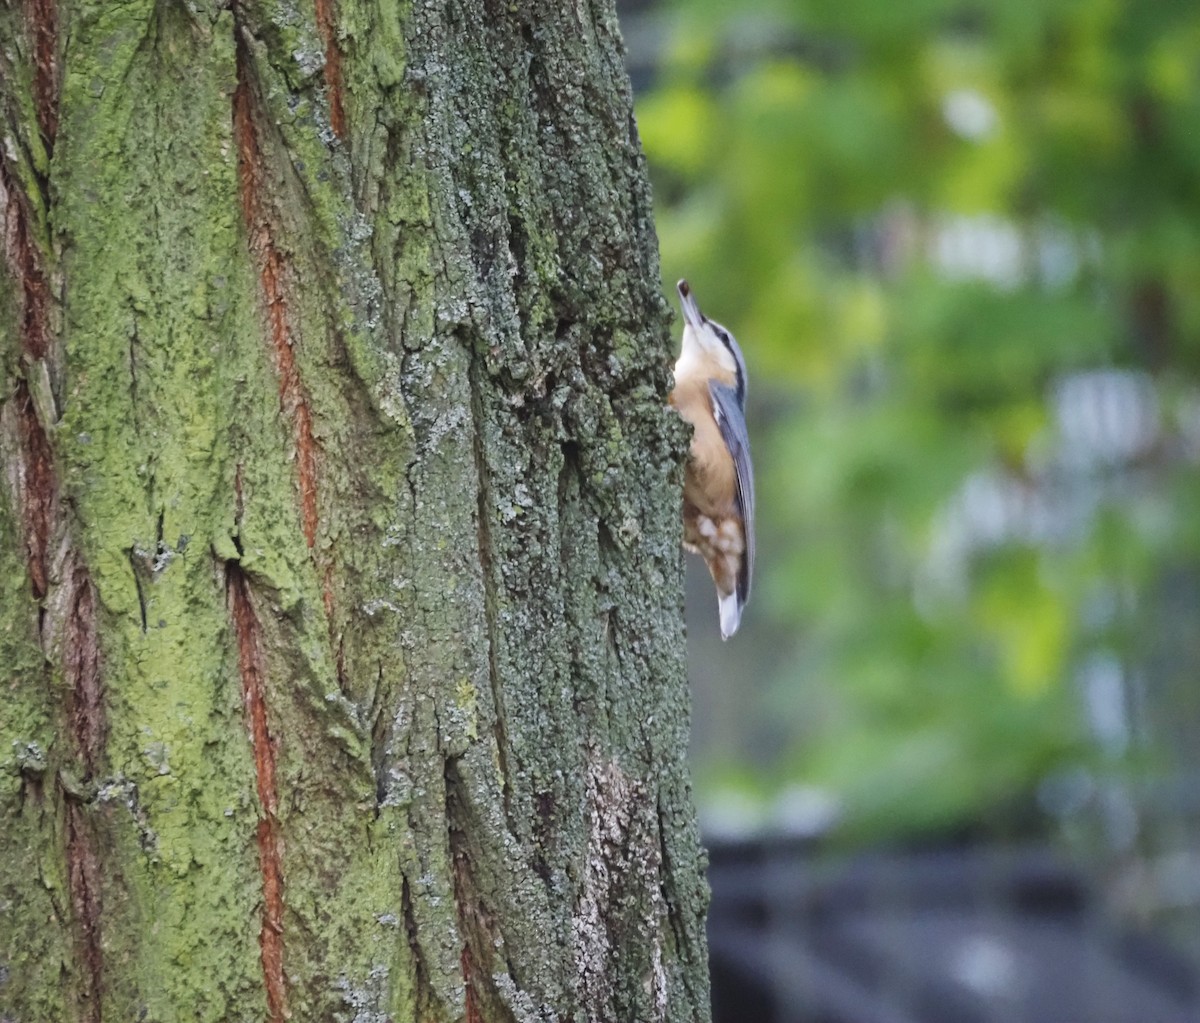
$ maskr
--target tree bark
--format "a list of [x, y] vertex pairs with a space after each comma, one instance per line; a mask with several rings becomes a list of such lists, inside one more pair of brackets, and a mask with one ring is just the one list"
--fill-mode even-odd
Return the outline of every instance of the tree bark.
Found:
[[706, 1020], [703, 862], [688, 792], [679, 507], [684, 431], [665, 406], [670, 356], [649, 199], [612, 2], [287, 0], [0, 0], [3, 213], [0, 584], [0, 1019], [39, 1020]]

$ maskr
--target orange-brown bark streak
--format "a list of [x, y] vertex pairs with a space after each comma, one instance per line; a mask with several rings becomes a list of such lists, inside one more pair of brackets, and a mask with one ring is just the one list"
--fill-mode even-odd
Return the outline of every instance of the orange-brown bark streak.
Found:
[[312, 415], [296, 363], [288, 321], [288, 305], [285, 287], [289, 270], [284, 256], [273, 240], [271, 220], [264, 202], [262, 186], [263, 158], [254, 117], [253, 99], [247, 75], [248, 58], [244, 45], [239, 40], [237, 65], [238, 80], [233, 103], [234, 129], [239, 149], [239, 170], [241, 201], [251, 251], [258, 261], [261, 289], [277, 364], [281, 408], [292, 420], [301, 503], [302, 530], [309, 548], [315, 545], [318, 517], [316, 470], [317, 447], [313, 431]]
[[5, 254], [11, 270], [18, 282], [22, 294], [21, 325], [22, 352], [32, 360], [46, 357], [49, 347], [49, 286], [43, 269], [41, 256], [29, 233], [29, 210], [21, 190], [14, 185], [4, 164], [0, 163], [0, 181], [6, 198], [5, 221], [6, 229]]
[[463, 945], [460, 962], [464, 983], [465, 992], [464, 1023], [483, 1023], [483, 1018], [478, 1005], [478, 1000], [475, 990], [475, 978], [476, 970], [468, 943]]
[[77, 748], [89, 778], [99, 774], [107, 733], [107, 726], [101, 681], [99, 639], [96, 622], [95, 596], [88, 572], [82, 565], [76, 564], [63, 584], [69, 587], [68, 608], [62, 639], [65, 675], [69, 684], [68, 707], [71, 726]]
[[14, 398], [17, 417], [21, 464], [21, 492], [20, 497], [27, 567], [33, 596], [39, 601], [46, 596], [48, 589], [48, 550], [52, 516], [57, 497], [57, 487], [53, 469], [52, 451], [46, 434], [37, 416], [27, 382], [22, 378], [17, 382]]
[[[100, 649], [94, 590], [87, 569], [73, 557], [61, 585], [66, 589], [66, 611], [61, 640], [64, 673], [67, 681], [67, 711], [74, 745], [89, 779], [99, 775], [108, 730], [101, 681]], [[86, 806], [64, 788], [66, 857], [69, 890], [82, 953], [81, 987], [88, 1023], [100, 1023], [103, 962], [101, 931], [103, 917], [101, 867], [88, 822]]]
[[335, 0], [315, 0], [316, 23], [325, 46], [325, 57], [324, 74], [330, 110], [330, 124], [337, 137], [342, 140], [345, 136], [345, 119], [341, 63], [342, 57], [336, 36], [336, 21]]
[[24, 0], [24, 20], [32, 42], [34, 61], [32, 82], [35, 106], [41, 132], [47, 143], [52, 145], [57, 131], [58, 102], [57, 65], [57, 12], [55, 0]]
[[[48, 591], [48, 550], [53, 518], [57, 505], [57, 483], [54, 472], [52, 449], [44, 427], [39, 419], [27, 381], [18, 379], [14, 396], [18, 427], [20, 492], [19, 497], [27, 565], [34, 597], [40, 601]], [[28, 201], [14, 184], [4, 164], [0, 161], [0, 186], [5, 197], [5, 260], [18, 286], [21, 299], [19, 322], [21, 351], [26, 361], [32, 362], [46, 358], [50, 344], [48, 312], [49, 289], [40, 254], [30, 238]]]
[[[486, 992], [487, 969], [477, 959], [471, 943], [479, 940], [482, 932], [486, 943], [486, 912], [475, 894], [475, 887], [471, 879], [468, 858], [464, 849], [454, 847], [459, 844], [452, 830], [451, 843], [453, 862], [453, 883], [455, 907], [463, 945], [460, 954], [460, 965], [464, 986], [464, 1023], [484, 1023], [484, 1014], [481, 1008], [481, 992]], [[447, 815], [453, 821], [451, 800], [447, 800]]]
[[256, 770], [257, 792], [263, 815], [256, 831], [263, 885], [263, 909], [260, 936], [261, 958], [270, 1023], [281, 1023], [288, 1016], [283, 966], [283, 937], [284, 893], [281, 844], [278, 816], [278, 796], [275, 773], [275, 746], [269, 731], [265, 692], [265, 672], [260, 642], [260, 627], [254, 610], [246, 577], [238, 565], [232, 562], [226, 565], [227, 598], [236, 631], [244, 702]]
[[102, 1015], [101, 989], [102, 955], [100, 924], [102, 917], [100, 867], [87, 826], [85, 809], [74, 797], [68, 795], [65, 799], [65, 820], [68, 886], [73, 910], [77, 922], [83, 962], [81, 993], [84, 999], [86, 1023], [101, 1023]]
[[[86, 780], [100, 774], [107, 735], [94, 590], [86, 567], [72, 548], [66, 549], [57, 606], [65, 610], [60, 629], [42, 632], [62, 651], [69, 732]], [[19, 494], [27, 562], [33, 596], [41, 604], [50, 589], [50, 549], [55, 534], [65, 534], [52, 446], [25, 376], [17, 380], [13, 397], [18, 428]], [[68, 888], [80, 951], [79, 990], [87, 1023], [101, 1023], [103, 966], [101, 864], [85, 805], [66, 784], [60, 784], [64, 810], [64, 841]], [[30, 198], [15, 182], [0, 159], [0, 183], [5, 199], [4, 256], [22, 297], [19, 321], [21, 351], [26, 368], [47, 359], [51, 349], [50, 303], [51, 291], [43, 254], [32, 238]], [[53, 149], [58, 123], [57, 10], [55, 0], [23, 0], [23, 17], [33, 54], [32, 89], [36, 119], [47, 150]]]

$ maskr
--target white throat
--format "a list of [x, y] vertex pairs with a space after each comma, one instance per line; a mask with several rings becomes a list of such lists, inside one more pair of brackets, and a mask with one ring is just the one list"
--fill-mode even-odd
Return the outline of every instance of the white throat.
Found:
[[675, 365], [675, 374], [677, 378], [702, 369], [704, 365], [715, 361], [722, 370], [736, 375], [736, 363], [732, 354], [709, 327], [704, 327], [699, 331], [694, 330], [690, 324], [685, 324], [680, 355]]

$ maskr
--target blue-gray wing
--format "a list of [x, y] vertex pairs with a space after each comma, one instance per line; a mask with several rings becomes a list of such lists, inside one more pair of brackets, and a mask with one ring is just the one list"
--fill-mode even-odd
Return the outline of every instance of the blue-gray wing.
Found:
[[744, 606], [749, 596], [753, 572], [755, 552], [754, 507], [755, 503], [753, 472], [744, 413], [735, 388], [710, 382], [709, 389], [713, 403], [714, 413], [724, 441], [732, 455], [735, 466], [737, 487], [736, 496], [737, 509], [742, 519], [746, 548], [738, 581], [737, 591], [740, 605]]

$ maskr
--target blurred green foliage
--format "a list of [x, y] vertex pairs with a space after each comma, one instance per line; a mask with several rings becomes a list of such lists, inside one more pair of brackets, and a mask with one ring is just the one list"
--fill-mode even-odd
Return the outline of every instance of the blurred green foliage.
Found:
[[[1130, 740], [1154, 739], [1153, 714], [1137, 712], [1134, 688], [1167, 719], [1180, 665], [1147, 674], [1161, 616], [1200, 611], [1165, 594], [1170, 573], [1195, 574], [1200, 549], [1200, 389], [1200, 6], [1156, 0], [999, 0], [970, 4], [940, 0], [679, 0], [653, 14], [665, 41], [636, 111], [654, 182], [665, 282], [687, 275], [706, 311], [736, 332], [751, 368], [750, 421], [759, 480], [760, 571], [742, 634], [723, 647], [701, 635], [695, 673], [700, 691], [696, 766], [702, 802], [732, 788], [764, 804], [799, 782], [834, 798], [846, 836], [869, 837], [972, 827], [1001, 813], [1027, 821], [1039, 786], [1069, 770], [1115, 775], [1130, 769]], [[1089, 689], [1086, 666], [1098, 651], [1122, 666], [1115, 710]]]

